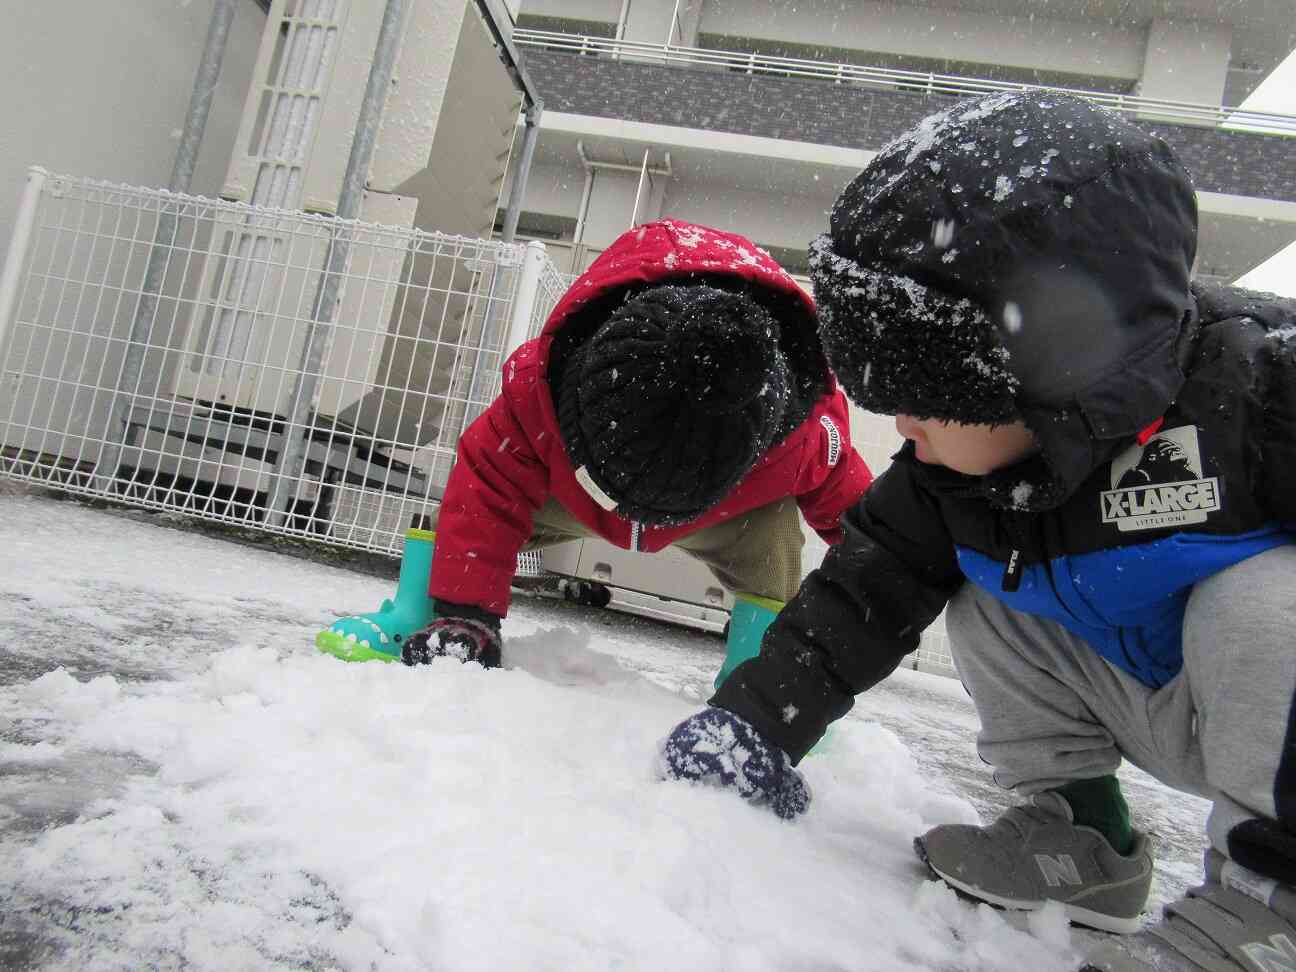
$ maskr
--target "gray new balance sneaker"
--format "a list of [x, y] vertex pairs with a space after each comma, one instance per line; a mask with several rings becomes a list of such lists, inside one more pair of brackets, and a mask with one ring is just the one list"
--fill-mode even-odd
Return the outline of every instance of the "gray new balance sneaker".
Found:
[[1129, 933], [1139, 930], [1139, 916], [1149, 895], [1152, 873], [1152, 859], [1146, 837], [1139, 833], [1129, 855], [1119, 855], [1098, 830], [1074, 824], [1070, 806], [1063, 797], [1051, 791], [1037, 794], [1030, 803], [1010, 809], [989, 826], [941, 825], [915, 840], [915, 850], [939, 878], [958, 891], [1004, 909], [1039, 910], [1049, 901], [1059, 901], [1072, 922], [1110, 932]]
[[1189, 890], [1186, 897], [1165, 906], [1163, 919], [1135, 936], [1105, 944], [1089, 957], [1081, 972], [1293, 972], [1296, 968], [1296, 890], [1239, 867], [1215, 850], [1207, 850], [1204, 885]]

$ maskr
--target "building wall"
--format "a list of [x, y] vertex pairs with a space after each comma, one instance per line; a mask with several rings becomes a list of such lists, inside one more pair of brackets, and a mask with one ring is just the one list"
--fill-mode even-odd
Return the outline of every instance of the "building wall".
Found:
[[[29, 164], [40, 164], [54, 171], [146, 186], [164, 186], [168, 181], [211, 14], [212, 0], [131, 0], [130, 4], [78, 3], [73, 16], [67, 3], [6, 4], [4, 29], [0, 31], [0, 89], [6, 94], [0, 105], [0, 260], [7, 251], [17, 203]], [[254, 0], [243, 0], [238, 5], [192, 186], [195, 193], [216, 196], [224, 179], [266, 17]]]
[[826, 221], [824, 214], [831, 206], [839, 187], [833, 187], [833, 193], [826, 198], [820, 196], [782, 194], [776, 200], [761, 192], [747, 192], [730, 189], [717, 192], [710, 184], [673, 184], [669, 186], [662, 215], [726, 229], [743, 235], [763, 246], [783, 247], [804, 251], [812, 238], [823, 232]]
[[621, 8], [621, 0], [522, 0], [521, 13], [526, 16], [607, 22], [615, 24], [619, 19]]
[[[525, 195], [525, 208], [530, 211], [554, 215], [575, 216], [578, 210], [584, 185], [585, 173], [576, 161], [568, 163], [552, 162], [537, 162], [533, 164], [527, 179]], [[511, 187], [506, 186], [505, 199]]]
[[[527, 66], [542, 91], [547, 109], [601, 117], [620, 118], [698, 129], [720, 130], [824, 144], [875, 150], [929, 114], [953, 104], [950, 98], [808, 79], [770, 77], [725, 71], [671, 67], [527, 49]], [[1296, 202], [1296, 152], [1289, 137], [1246, 134], [1156, 121], [1139, 122], [1162, 136], [1186, 161], [1200, 190]]]
[[[1150, 7], [1103, 0], [1089, 4], [1042, 3], [1034, 11], [1025, 3], [1003, 0], [1000, 10], [956, 10], [952, 0], [931, 4], [805, 0], [679, 0], [683, 35], [673, 42], [693, 46], [698, 35], [728, 37], [757, 44], [857, 51], [880, 61], [901, 57], [918, 70], [976, 74], [976, 64], [1005, 69], [1019, 80], [1098, 87], [1104, 90], [1143, 91], [1149, 97], [1236, 106], [1296, 46], [1296, 18], [1284, 17], [1280, 0], [1262, 6], [1194, 4], [1171, 0], [1157, 5], [1158, 17], [1148, 20]], [[622, 15], [623, 0], [522, 0], [523, 17], [561, 31], [563, 23], [601, 25], [613, 37]], [[624, 0], [627, 20], [622, 34], [629, 40], [661, 43], [675, 0]]]
[[1232, 30], [1229, 26], [1192, 23], [1180, 23], [1159, 19], [1152, 22], [1147, 34], [1144, 72], [1136, 93], [1146, 98], [1214, 105], [1222, 105], [1231, 55]]
[[803, 79], [754, 76], [723, 71], [689, 69], [549, 52], [541, 49], [525, 49], [526, 64], [541, 90], [547, 110], [756, 135], [848, 147], [862, 147], [880, 140], [874, 131], [895, 135], [934, 110], [924, 96], [898, 94], [878, 104], [867, 89]]
[[750, 0], [706, 0], [700, 30], [706, 32], [933, 58], [998, 64], [1132, 80], [1141, 76], [1144, 51], [1144, 32], [1129, 25], [1095, 21], [1069, 21], [1038, 16], [1008, 17], [1001, 14], [866, 2], [841, 3], [837, 0], [801, 0], [794, 4], [755, 3]]

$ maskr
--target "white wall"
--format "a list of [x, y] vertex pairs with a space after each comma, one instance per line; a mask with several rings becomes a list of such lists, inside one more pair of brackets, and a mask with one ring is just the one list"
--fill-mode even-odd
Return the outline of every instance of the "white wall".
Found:
[[747, 192], [701, 184], [692, 185], [673, 183], [668, 189], [662, 214], [738, 233], [762, 245], [788, 247], [804, 251], [811, 240], [828, 228], [826, 212], [835, 198], [835, 192], [824, 197], [781, 195], [775, 198], [761, 192]]
[[1157, 19], [1149, 27], [1143, 74], [1136, 93], [1148, 98], [1216, 105], [1221, 105], [1231, 56], [1232, 27], [1180, 22]]
[[761, 0], [705, 0], [701, 31], [936, 58], [946, 58], [1132, 80], [1139, 78], [1144, 60], [1144, 32], [1122, 25], [1052, 19], [1040, 16], [1017, 16], [892, 5], [861, 0], [799, 0], [794, 4], [765, 2]]
[[[739, 190], [730, 185], [682, 180], [665, 180], [660, 216], [682, 219], [737, 232], [760, 244], [805, 249], [812, 238], [827, 229], [827, 213], [839, 191], [855, 173], [825, 167], [821, 192], [815, 195]], [[576, 163], [545, 161], [533, 165], [527, 183], [524, 210], [554, 215], [577, 217], [585, 180], [584, 170]], [[585, 243], [602, 248], [625, 229], [633, 203], [634, 181], [627, 176], [623, 193], [609, 195], [606, 191], [598, 192], [591, 199], [591, 223], [586, 227]], [[660, 152], [654, 153], [653, 165], [660, 164]], [[641, 204], [641, 222], [649, 210]], [[595, 189], [608, 190], [608, 179]]]
[[[535, 162], [528, 173], [523, 210], [554, 215], [575, 217], [578, 211], [585, 180], [584, 171], [578, 163], [564, 164], [556, 162]], [[517, 168], [513, 166], [501, 195], [502, 200], [510, 199], [512, 177]]]
[[[162, 187], [168, 181], [212, 10], [212, 0], [132, 0], [128, 3], [40, 3], [6, 4], [0, 38], [0, 215], [0, 260], [8, 249], [14, 215], [28, 164], [37, 163], [56, 171], [127, 183]], [[265, 20], [262, 10], [251, 0], [242, 0], [238, 6], [193, 183], [195, 193], [217, 195], [225, 174]]]
[[[631, 228], [638, 197], [637, 224], [653, 221], [660, 216], [662, 196], [665, 186], [662, 177], [654, 177], [641, 188], [639, 173], [595, 168], [589, 203], [581, 241], [586, 246], [602, 250]], [[655, 157], [649, 165], [657, 165], [660, 161]]]
[[1296, 298], [1296, 242], [1288, 246], [1237, 280], [1236, 285], [1250, 289], [1275, 293], [1282, 296]]
[[674, 0], [631, 0], [627, 13], [623, 36], [626, 40], [660, 44], [666, 43], [669, 36], [674, 41], [672, 33], [672, 17], [674, 10]]
[[[521, 12], [526, 15], [601, 21], [614, 23], [618, 21], [621, 9], [621, 0], [522, 0]], [[640, 2], [660, 2], [660, 0], [640, 0]]]

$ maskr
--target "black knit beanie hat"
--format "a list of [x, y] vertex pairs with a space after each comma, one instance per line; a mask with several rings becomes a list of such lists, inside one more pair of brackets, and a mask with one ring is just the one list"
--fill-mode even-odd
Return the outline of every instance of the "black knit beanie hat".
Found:
[[600, 504], [626, 517], [654, 524], [675, 524], [694, 520], [730, 492], [772, 444], [783, 419], [789, 395], [789, 369], [778, 343], [778, 327], [768, 311], [746, 295], [705, 285], [661, 285], [639, 292], [624, 303], [567, 359], [558, 391], [558, 417], [567, 452], [583, 485]]
[[886, 147], [839, 196], [830, 215], [830, 231], [811, 244], [811, 268], [825, 354], [849, 397], [867, 411], [978, 424], [1001, 424], [1023, 418], [1041, 443], [1042, 467], [1034, 477], [996, 485], [1013, 506], [1041, 509], [1061, 501], [1118, 442], [1162, 415], [1183, 382], [1180, 341], [1191, 302], [1188, 281], [1196, 244], [1196, 203], [1190, 178], [1164, 141], [1117, 115], [1077, 97], [1042, 91], [1000, 92], [963, 102], [928, 118]]

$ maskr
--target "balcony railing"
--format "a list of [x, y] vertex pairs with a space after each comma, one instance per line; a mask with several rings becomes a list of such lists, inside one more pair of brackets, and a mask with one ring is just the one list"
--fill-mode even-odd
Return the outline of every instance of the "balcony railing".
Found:
[[1035, 85], [949, 75], [727, 51], [611, 39], [518, 28], [512, 36], [518, 46], [663, 64], [718, 68], [749, 73], [804, 78], [877, 87], [923, 94], [967, 97], [989, 92], [1034, 89], [1057, 91], [1080, 96], [1119, 112], [1198, 126], [1296, 136], [1296, 116], [1213, 105], [1155, 99], [1092, 90]]

